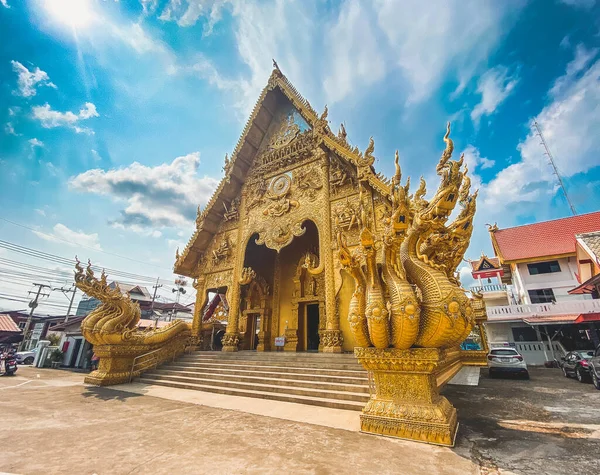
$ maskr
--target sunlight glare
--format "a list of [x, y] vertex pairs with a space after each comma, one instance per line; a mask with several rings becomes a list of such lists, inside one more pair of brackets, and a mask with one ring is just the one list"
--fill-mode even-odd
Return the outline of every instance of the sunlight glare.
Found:
[[54, 20], [74, 28], [83, 28], [91, 23], [94, 15], [92, 6], [90, 0], [45, 0], [44, 5], [46, 10]]

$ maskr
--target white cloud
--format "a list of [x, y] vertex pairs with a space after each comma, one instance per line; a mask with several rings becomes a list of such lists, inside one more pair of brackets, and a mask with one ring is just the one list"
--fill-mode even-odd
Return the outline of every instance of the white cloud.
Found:
[[509, 96], [516, 86], [519, 80], [516, 76], [509, 75], [507, 67], [502, 66], [498, 66], [485, 72], [478, 81], [477, 91], [481, 96], [481, 102], [474, 107], [471, 113], [471, 118], [477, 127], [482, 116], [487, 116], [493, 114], [501, 103]]
[[332, 58], [329, 70], [323, 84], [329, 103], [333, 103], [342, 99], [353, 92], [358, 84], [369, 85], [382, 79], [385, 74], [385, 64], [368, 16], [358, 0], [350, 0], [344, 4], [336, 21], [327, 31], [326, 42], [332, 48], [329, 52]]
[[487, 61], [490, 53], [497, 45], [500, 39], [507, 29], [507, 19], [515, 17], [525, 2], [482, 2], [478, 0], [437, 0], [433, 1], [407, 0], [400, 2], [393, 0], [376, 0], [376, 7], [380, 25], [392, 47], [391, 55], [395, 60], [406, 78], [412, 90], [409, 101], [417, 102], [427, 98], [438, 88], [442, 81], [455, 77], [459, 79], [460, 83], [458, 90], [462, 90], [479, 66]]
[[567, 66], [565, 74], [557, 79], [549, 92], [551, 96], [557, 96], [562, 92], [563, 88], [568, 87], [580, 72], [584, 70], [594, 58], [597, 54], [599, 50], [597, 48], [588, 50], [584, 45], [580, 44], [576, 46], [575, 57]]
[[47, 73], [38, 67], [31, 71], [21, 63], [13, 60], [11, 62], [14, 72], [17, 73], [18, 95], [25, 97], [31, 97], [36, 95], [36, 88], [38, 85], [50, 87], [56, 89], [56, 85], [51, 82]]
[[10, 8], [9, 4], [8, 4], [7, 0], [0, 0], [0, 3], [6, 8]]
[[199, 179], [197, 172], [200, 162], [200, 154], [196, 152], [175, 159], [170, 163], [149, 167], [136, 162], [125, 168], [108, 170], [93, 169], [71, 178], [69, 182], [70, 187], [77, 191], [109, 196], [117, 200], [126, 201], [127, 205], [121, 212], [121, 216], [112, 221], [112, 226], [130, 229], [137, 232], [142, 232], [152, 228], [173, 227], [189, 227], [195, 218], [197, 205], [205, 205], [218, 184], [218, 180], [206, 176]]
[[53, 232], [49, 233], [45, 233], [40, 231], [33, 231], [34, 234], [45, 240], [53, 242], [66, 243], [75, 247], [82, 246], [98, 250], [102, 249], [99, 242], [97, 233], [87, 234], [81, 230], [77, 231], [71, 229], [61, 223], [57, 223], [53, 228]]
[[558, 0], [562, 3], [573, 7], [585, 9], [590, 9], [595, 5], [596, 1], [597, 0]]
[[[600, 165], [600, 136], [597, 132], [600, 128], [600, 59], [584, 71], [578, 69], [574, 62], [570, 63], [565, 74], [556, 81], [550, 92], [551, 101], [533, 120], [538, 122], [559, 169], [563, 176], [569, 177]], [[557, 189], [556, 181], [536, 133], [533, 128], [528, 135], [518, 146], [522, 161], [513, 164], [502, 170], [498, 174], [486, 187], [485, 202], [491, 206], [525, 202], [538, 202], [552, 196]], [[575, 57], [582, 57], [579, 48]]]
[[[206, 22], [203, 35], [210, 35], [214, 26], [221, 18], [222, 10], [228, 3], [232, 3], [231, 0], [170, 0], [166, 5], [158, 18], [163, 21], [175, 21], [180, 27], [189, 27], [195, 25], [199, 19], [206, 17]], [[156, 0], [141, 0], [143, 6], [145, 11], [151, 11], [150, 7], [145, 7], [149, 2], [155, 11], [156, 7]]]
[[20, 135], [16, 133], [13, 125], [11, 122], [7, 122], [5, 125], [4, 129], [6, 134], [9, 135], [13, 135], [15, 136]]
[[245, 117], [250, 112], [271, 71], [270, 59], [275, 58], [288, 78], [305, 94], [330, 105], [370, 86], [380, 84], [390, 77], [405, 79], [408, 90], [398, 99], [416, 103], [428, 98], [446, 78], [456, 79], [461, 90], [485, 62], [521, 8], [524, 2], [481, 2], [477, 0], [439, 0], [424, 2], [420, 0], [363, 2], [348, 0], [334, 10], [315, 0], [230, 1], [171, 0], [159, 15], [163, 21], [174, 21], [186, 24], [205, 20], [211, 27], [220, 19], [224, 9], [230, 9], [238, 54], [250, 74], [228, 79], [207, 60], [203, 60], [199, 68], [177, 67], [172, 72], [196, 73], [219, 88], [232, 90]]
[[95, 149], [91, 149], [91, 153], [95, 161], [101, 161], [102, 159], [102, 158], [99, 154]]
[[45, 210], [41, 209], [35, 209], [33, 210], [41, 216], [44, 217], [46, 217], [46, 213]]
[[[474, 174], [479, 170], [491, 168], [495, 165], [495, 161], [487, 158], [480, 155], [480, 151], [474, 146], [469, 144], [462, 153], [465, 159], [465, 163], [473, 176], [477, 176]], [[480, 186], [480, 183], [476, 184], [474, 179], [473, 181], [473, 185]]]
[[36, 106], [32, 108], [33, 117], [41, 122], [41, 124], [44, 128], [67, 127], [73, 128], [78, 133], [86, 133], [93, 134], [92, 130], [87, 128], [83, 128], [77, 125], [79, 121], [86, 120], [95, 117], [100, 117], [94, 104], [87, 101], [83, 108], [76, 114], [70, 111], [62, 112], [52, 110], [50, 105], [47, 103], [43, 106]]
[[29, 144], [30, 143], [32, 149], [36, 148], [34, 147], [39, 147], [43, 148], [44, 147], [44, 143], [36, 138], [33, 138], [28, 140]]

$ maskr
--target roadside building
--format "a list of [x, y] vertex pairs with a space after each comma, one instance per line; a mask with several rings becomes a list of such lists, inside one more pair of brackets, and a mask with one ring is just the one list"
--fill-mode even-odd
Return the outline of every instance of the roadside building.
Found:
[[188, 305], [184, 305], [174, 302], [164, 303], [166, 302], [154, 302], [152, 309], [153, 309], [154, 317], [160, 320], [169, 322], [177, 319], [192, 323], [193, 318], [193, 304]]
[[483, 256], [478, 261], [471, 261], [472, 276], [478, 281], [470, 289], [481, 293], [486, 301], [488, 318], [486, 325], [490, 346], [509, 345], [517, 347], [531, 364], [541, 364], [545, 361], [560, 357], [566, 351], [591, 348], [598, 342], [600, 315], [600, 300], [594, 300], [592, 292], [574, 292], [582, 283], [582, 277], [592, 278], [592, 266], [587, 265], [594, 257], [584, 257], [585, 243], [580, 245], [580, 236], [587, 234], [600, 234], [600, 212], [587, 214], [515, 227], [500, 229], [496, 225], [488, 227], [496, 257]]
[[[109, 284], [110, 288], [114, 289], [118, 285], [119, 288], [124, 295], [129, 295], [132, 301], [137, 302], [140, 306], [142, 318], [152, 318], [153, 314], [152, 309], [152, 296], [145, 286], [138, 285], [126, 284], [114, 281]], [[76, 316], [86, 316], [93, 310], [100, 305], [100, 301], [91, 297], [85, 297], [80, 300], [76, 313]]]
[[[23, 350], [28, 350], [36, 347], [39, 341], [47, 338], [50, 328], [55, 325], [65, 320], [65, 315], [34, 315], [32, 318], [32, 322], [29, 330], [28, 335], [24, 335], [25, 343]], [[30, 314], [22, 311], [6, 311], [5, 314], [9, 315], [18, 327], [23, 331]]]
[[0, 314], [0, 345], [17, 343], [21, 341], [23, 338], [22, 330], [14, 321], [8, 314]]

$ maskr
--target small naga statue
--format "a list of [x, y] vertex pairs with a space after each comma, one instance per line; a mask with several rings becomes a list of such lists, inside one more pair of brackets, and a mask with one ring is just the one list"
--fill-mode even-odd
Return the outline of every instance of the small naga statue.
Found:
[[138, 356], [154, 350], [160, 350], [157, 357], [159, 362], [182, 352], [190, 335], [190, 326], [181, 320], [177, 320], [160, 329], [142, 330], [138, 329], [141, 313], [139, 305], [131, 300], [129, 296], [122, 293], [118, 285], [111, 287], [107, 282], [107, 277], [103, 270], [99, 280], [95, 276], [89, 261], [85, 272], [78, 258], [76, 260], [75, 284], [78, 288], [87, 295], [101, 301], [100, 305], [96, 308], [82, 321], [81, 328], [84, 338], [94, 346], [94, 351], [100, 358], [99, 369], [86, 376], [86, 382], [99, 385], [107, 385], [125, 382], [133, 375], [139, 374], [143, 368], [133, 369], [134, 359]]

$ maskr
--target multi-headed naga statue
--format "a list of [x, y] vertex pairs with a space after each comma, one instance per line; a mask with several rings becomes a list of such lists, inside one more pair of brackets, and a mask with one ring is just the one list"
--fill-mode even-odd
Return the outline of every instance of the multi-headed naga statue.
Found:
[[89, 262], [85, 271], [77, 259], [75, 278], [76, 286], [89, 296], [97, 299], [102, 303], [82, 321], [81, 327], [83, 335], [87, 341], [94, 345], [94, 351], [100, 359], [99, 368], [86, 377], [86, 382], [99, 385], [109, 385], [125, 382], [145, 368], [143, 364], [133, 368], [134, 359], [141, 356], [144, 363], [143, 355], [155, 352], [146, 360], [155, 364], [184, 352], [186, 342], [190, 335], [190, 326], [185, 322], [177, 320], [160, 329], [140, 330], [138, 326], [141, 314], [139, 304], [132, 301], [129, 296], [122, 293], [117, 283], [113, 289], [107, 284], [107, 277], [103, 270], [100, 279], [96, 278]]
[[[436, 170], [441, 179], [437, 191], [431, 200], [425, 200], [426, 184], [422, 177], [418, 191], [409, 196], [410, 181], [402, 186], [398, 152], [395, 158], [396, 172], [391, 183], [389, 199], [391, 213], [379, 237], [372, 219], [363, 216], [359, 247], [351, 253], [342, 234], [338, 235], [339, 259], [342, 266], [355, 280], [355, 289], [350, 302], [348, 318], [357, 346], [355, 353], [374, 378], [376, 393], [365, 408], [361, 419], [363, 430], [446, 444], [452, 444], [456, 426], [456, 412], [446, 399], [436, 392], [461, 366], [459, 346], [472, 330], [475, 320], [473, 305], [454, 275], [470, 241], [477, 193], [470, 194], [470, 184], [463, 158], [452, 160], [453, 145], [449, 123], [444, 139], [446, 146]], [[446, 223], [458, 202], [462, 209], [453, 223]], [[365, 154], [368, 160], [374, 149], [371, 142]], [[381, 267], [378, 266], [378, 249], [382, 250]], [[414, 397], [420, 393], [423, 400]], [[438, 427], [430, 431], [432, 424]]]

